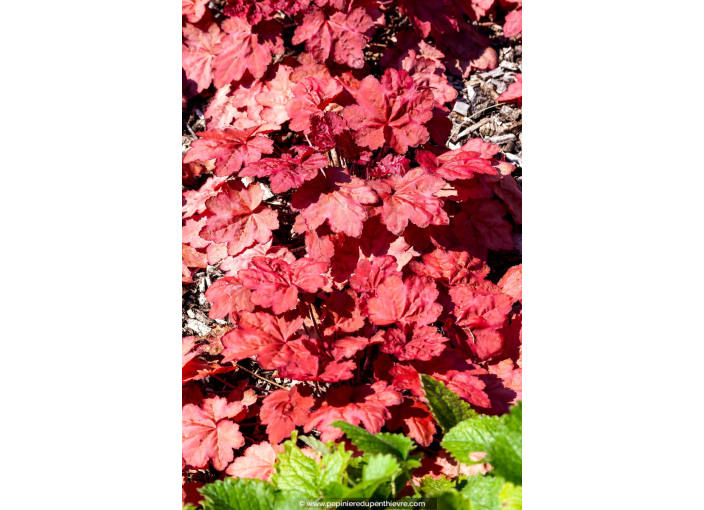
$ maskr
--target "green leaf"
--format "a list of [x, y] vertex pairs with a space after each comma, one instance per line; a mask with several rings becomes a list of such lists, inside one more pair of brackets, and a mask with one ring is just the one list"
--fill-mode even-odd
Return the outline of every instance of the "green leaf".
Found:
[[327, 445], [316, 438], [311, 436], [301, 436], [299, 439], [314, 450], [322, 455], [326, 455], [330, 453], [330, 451]]
[[341, 500], [358, 499], [370, 499], [381, 484], [388, 481], [388, 479], [381, 478], [361, 482], [349, 490], [342, 496]]
[[363, 469], [362, 480], [365, 481], [381, 478], [393, 478], [401, 472], [401, 467], [395, 457], [389, 454], [378, 454], [369, 457], [367, 463]]
[[447, 388], [443, 382], [439, 381], [428, 375], [421, 374], [421, 382], [432, 413], [442, 430], [446, 433], [461, 422], [477, 415], [470, 407], [468, 403], [463, 400], [451, 390]]
[[279, 490], [298, 495], [303, 499], [316, 499], [320, 497], [324, 488], [332, 483], [340, 483], [352, 456], [352, 451], [345, 451], [343, 443], [336, 446], [330, 443], [332, 453], [323, 456], [319, 463], [308, 457], [297, 447], [293, 441], [285, 441], [284, 446], [284, 452], [279, 454], [275, 465], [276, 471], [272, 476], [272, 481]]
[[472, 503], [473, 510], [501, 510], [499, 494], [502, 488], [505, 484], [505, 480], [500, 477], [476, 475], [468, 478], [467, 483], [462, 490], [465, 495]]
[[469, 464], [475, 464], [479, 462], [486, 462], [486, 460], [474, 461], [470, 459], [469, 454], [475, 452], [483, 452], [487, 451], [488, 446], [493, 437], [499, 421], [499, 417], [493, 416], [478, 415], [460, 423], [449, 431], [444, 437], [441, 443], [442, 447], [450, 453], [457, 461]]
[[301, 493], [304, 497], [314, 499], [319, 497], [318, 482], [317, 484], [319, 469], [317, 463], [312, 459], [304, 455], [301, 450], [297, 447], [293, 441], [286, 441], [284, 444], [284, 452], [277, 455], [277, 460], [275, 466], [276, 473], [272, 474], [271, 480], [279, 490]]
[[522, 510], [522, 486], [515, 485], [510, 482], [506, 482], [499, 493], [499, 500], [501, 504], [501, 510]]
[[331, 454], [323, 456], [320, 462], [320, 471], [317, 484], [319, 488], [323, 488], [330, 483], [341, 482], [343, 476], [352, 456], [352, 451], [344, 451], [344, 444], [339, 444], [337, 449]]
[[196, 506], [193, 506], [195, 505], [188, 503], [186, 503], [182, 505], [182, 510], [197, 510]]
[[449, 480], [443, 475], [438, 479], [433, 478], [427, 474], [421, 481], [420, 485], [420, 489], [424, 495], [429, 496], [435, 495], [437, 493], [454, 488], [454, 482], [451, 480]]
[[382, 433], [374, 435], [361, 428], [342, 421], [336, 421], [331, 424], [341, 429], [347, 436], [351, 440], [353, 444], [365, 452], [372, 454], [391, 454], [403, 461], [408, 460], [408, 455], [415, 447], [415, 443], [409, 438], [403, 435], [399, 434]]
[[469, 500], [456, 490], [443, 491], [437, 495], [437, 510], [474, 510]]
[[519, 401], [517, 405], [511, 408], [509, 413], [500, 417], [498, 424], [494, 433], [494, 437], [488, 448], [486, 461], [492, 464], [495, 474], [502, 476], [508, 481], [518, 485], [522, 485], [522, 402]]
[[269, 482], [265, 482], [260, 480], [227, 478], [223, 481], [218, 480], [199, 489], [205, 500], [203, 504], [203, 510], [273, 510], [275, 498], [274, 493], [274, 486]]

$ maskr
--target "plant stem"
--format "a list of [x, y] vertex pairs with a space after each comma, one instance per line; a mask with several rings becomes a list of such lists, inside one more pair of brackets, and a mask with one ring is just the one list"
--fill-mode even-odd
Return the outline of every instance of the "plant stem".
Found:
[[233, 365], [256, 377], [273, 385], [285, 390], [289, 389], [277, 383], [257, 374], [233, 362]]
[[418, 489], [413, 482], [412, 479], [411, 475], [406, 466], [403, 466], [403, 470], [404, 474], [408, 477], [409, 482], [416, 496], [421, 496], [421, 495]]

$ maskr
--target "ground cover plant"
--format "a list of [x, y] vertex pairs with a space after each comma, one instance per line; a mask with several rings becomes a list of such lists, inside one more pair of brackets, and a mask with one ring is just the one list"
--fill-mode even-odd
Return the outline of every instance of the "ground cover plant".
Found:
[[521, 1], [471, 0], [311, 0], [221, 1], [183, 0], [183, 209], [182, 274], [184, 311], [183, 362], [183, 503], [213, 509], [243, 508], [241, 501], [263, 508], [285, 507], [292, 501], [436, 496], [447, 508], [520, 508], [520, 444], [522, 349], [521, 181]]

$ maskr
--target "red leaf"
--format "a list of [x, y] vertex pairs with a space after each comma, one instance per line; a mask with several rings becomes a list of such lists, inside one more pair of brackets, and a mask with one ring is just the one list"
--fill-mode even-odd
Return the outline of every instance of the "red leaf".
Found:
[[515, 75], [516, 80], [517, 81], [509, 85], [508, 89], [501, 94], [496, 100], [498, 102], [503, 102], [518, 101], [520, 107], [522, 100], [522, 74]]
[[446, 0], [399, 0], [398, 4], [402, 13], [408, 17], [416, 29], [424, 38], [428, 37], [432, 28], [437, 30], [442, 33], [447, 32], [455, 32], [457, 28], [457, 14], [450, 6]]
[[264, 107], [254, 99], [264, 90], [264, 85], [259, 81], [247, 74], [243, 80], [235, 85], [230, 84], [218, 89], [204, 113], [205, 118], [209, 119], [206, 125], [208, 130], [232, 128], [244, 130], [259, 126], [260, 130], [276, 130], [279, 126], [264, 122], [261, 116]]
[[261, 422], [267, 426], [266, 431], [272, 444], [277, 444], [289, 437], [296, 426], [304, 426], [314, 404], [314, 398], [310, 396], [310, 388], [304, 387], [300, 391], [298, 386], [294, 386], [288, 390], [277, 390], [273, 392], [263, 400], [260, 412]]
[[212, 319], [221, 319], [230, 314], [232, 322], [235, 321], [235, 312], [246, 311], [253, 312], [254, 306], [250, 299], [251, 291], [243, 287], [242, 283], [237, 277], [223, 277], [208, 288], [205, 294], [206, 299], [213, 304], [208, 315]]
[[343, 114], [348, 126], [355, 131], [356, 142], [361, 146], [377, 149], [386, 143], [399, 154], [405, 153], [409, 147], [414, 147], [428, 141], [430, 132], [422, 125], [432, 119], [432, 108], [435, 103], [432, 92], [428, 90], [418, 90], [412, 79], [405, 70], [386, 69], [380, 83], [374, 76], [368, 76], [363, 79], [356, 95], [357, 104], [345, 107]]
[[299, 291], [315, 292], [328, 284], [328, 278], [324, 275], [328, 270], [327, 264], [308, 258], [302, 258], [290, 264], [283, 260], [274, 258], [256, 257], [252, 259], [252, 267], [240, 271], [238, 275], [245, 287], [253, 291], [251, 297], [252, 302], [263, 307], [271, 308], [274, 313], [281, 314], [296, 307]]
[[446, 225], [450, 222], [447, 214], [443, 209], [443, 200], [433, 195], [445, 186], [445, 182], [441, 179], [426, 173], [421, 168], [416, 168], [401, 177], [395, 175], [379, 181], [371, 181], [370, 184], [382, 200], [381, 220], [393, 234], [401, 235], [410, 221], [423, 229], [431, 224], [436, 225]]
[[215, 175], [223, 177], [235, 174], [246, 164], [261, 160], [262, 154], [271, 154], [273, 150], [273, 140], [257, 133], [258, 127], [254, 127], [243, 131], [233, 129], [215, 130], [198, 133], [199, 138], [193, 142], [183, 161], [187, 163], [195, 161], [206, 161], [216, 158]]
[[324, 63], [331, 55], [337, 63], [360, 69], [364, 66], [364, 49], [369, 39], [375, 23], [363, 7], [354, 8], [347, 13], [343, 12], [336, 12], [329, 17], [322, 9], [314, 5], [306, 13], [300, 25], [296, 28], [292, 41], [294, 45], [306, 42], [306, 49], [316, 62]]
[[377, 288], [377, 296], [370, 299], [368, 304], [370, 321], [377, 325], [389, 325], [395, 323], [402, 325], [414, 323], [421, 327], [437, 320], [442, 310], [442, 306], [434, 301], [438, 298], [439, 293], [433, 280], [426, 277], [412, 276], [403, 281], [398, 276], [390, 276]]
[[206, 208], [206, 201], [210, 198], [218, 193], [220, 187], [227, 177], [209, 177], [206, 181], [198, 190], [192, 190], [184, 191], [182, 195], [186, 203], [182, 206], [182, 218], [188, 218], [196, 214], [200, 214], [204, 212]]
[[326, 398], [321, 407], [313, 412], [305, 424], [304, 431], [309, 432], [314, 428], [321, 432], [321, 441], [325, 442], [338, 439], [344, 434], [341, 430], [328, 424], [334, 421], [342, 420], [357, 426], [362, 425], [371, 433], [378, 433], [386, 421], [392, 417], [387, 407], [402, 404], [403, 396], [395, 390], [387, 387], [387, 383], [381, 381], [370, 385], [365, 385], [356, 387], [342, 386], [330, 388], [326, 394]]
[[436, 158], [429, 151], [419, 151], [417, 158], [418, 163], [425, 168], [426, 171], [450, 181], [458, 179], [471, 179], [476, 174], [499, 175], [498, 171], [492, 166], [491, 160], [486, 159], [480, 152], [465, 151], [460, 148], [452, 151], [447, 152]]
[[291, 67], [279, 64], [274, 67], [275, 71], [274, 77], [264, 82], [261, 91], [255, 97], [256, 102], [262, 106], [260, 116], [264, 123], [267, 129], [271, 129], [278, 130], [283, 123], [290, 120], [286, 110], [286, 106], [293, 96], [292, 92], [293, 82], [290, 81]]
[[505, 37], [509, 38], [519, 34], [522, 32], [522, 9], [518, 9], [513, 11], [506, 15], [504, 24], [503, 29]]
[[444, 342], [448, 339], [439, 333], [436, 328], [428, 326], [414, 327], [407, 325], [403, 329], [395, 328], [391, 328], [384, 333], [384, 342], [381, 346], [381, 351], [393, 355], [401, 361], [416, 360], [429, 360], [434, 357], [439, 355], [445, 348]]
[[279, 158], [267, 158], [247, 166], [239, 175], [244, 176], [270, 177], [271, 189], [274, 193], [282, 193], [291, 189], [298, 188], [307, 180], [311, 180], [317, 176], [318, 170], [328, 166], [327, 156], [310, 150], [299, 150], [299, 155], [295, 157], [285, 153]]
[[503, 326], [508, 320], [508, 315], [511, 311], [513, 301], [512, 297], [500, 291], [499, 287], [489, 286], [457, 285], [449, 289], [449, 294], [455, 306], [454, 313], [459, 326], [470, 328], [486, 328], [497, 329]]
[[274, 36], [274, 42], [258, 35], [252, 31], [252, 27], [245, 19], [237, 17], [229, 17], [222, 24], [222, 29], [226, 33], [215, 48], [213, 80], [216, 87], [220, 88], [235, 80], [240, 80], [247, 70], [257, 79], [263, 76], [271, 59], [271, 53], [276, 51], [281, 41]]
[[308, 135], [311, 131], [311, 125], [310, 120], [311, 116], [323, 112], [330, 103], [342, 92], [343, 88], [339, 81], [333, 78], [327, 78], [307, 77], [302, 80], [292, 88], [293, 99], [287, 103], [286, 110], [291, 120], [289, 128], [294, 131], [302, 131]]
[[207, 208], [213, 216], [208, 217], [207, 224], [201, 233], [201, 237], [210, 241], [228, 244], [228, 253], [233, 256], [256, 243], [264, 244], [272, 238], [272, 230], [278, 229], [279, 225], [276, 212], [259, 204], [263, 201], [263, 189], [255, 183], [245, 188], [242, 183], [229, 181], [223, 185], [219, 194], [209, 199], [206, 203]]
[[200, 407], [190, 404], [183, 407], [182, 420], [182, 439], [183, 457], [188, 464], [195, 468], [203, 468], [207, 466], [208, 460], [212, 460], [213, 466], [220, 471], [224, 470], [234, 457], [233, 449], [238, 449], [244, 445], [244, 438], [239, 431], [239, 427], [232, 419], [248, 406], [257, 401], [253, 391], [249, 390], [241, 401], [228, 403], [225, 398], [215, 397], [204, 400]]
[[182, 55], [182, 65], [188, 79], [196, 83], [198, 92], [208, 88], [213, 80], [213, 61], [217, 51], [216, 49], [225, 34], [221, 32], [217, 24], [212, 23], [208, 28], [207, 32], [201, 30], [190, 24], [186, 24], [183, 29], [183, 35], [185, 39]]
[[481, 259], [473, 257], [470, 253], [458, 249], [448, 250], [439, 248], [430, 253], [423, 255], [422, 262], [411, 262], [410, 267], [416, 274], [428, 276], [436, 280], [442, 280], [451, 285], [462, 283], [477, 283], [483, 281], [484, 277], [489, 273], [489, 268]]
[[401, 274], [397, 269], [398, 264], [395, 258], [389, 254], [384, 256], [377, 257], [372, 260], [364, 259], [360, 259], [354, 274], [350, 277], [349, 282], [351, 288], [358, 292], [363, 292], [370, 293], [375, 291], [376, 289], [386, 277], [393, 275], [401, 278]]
[[261, 367], [267, 370], [273, 370], [277, 368], [273, 363], [273, 359], [284, 344], [299, 331], [303, 322], [303, 317], [288, 318], [284, 316], [277, 317], [265, 312], [243, 312], [238, 314], [238, 320], [235, 321], [238, 329], [231, 330], [222, 336], [222, 342], [225, 348], [222, 353], [223, 362], [237, 361], [258, 355], [257, 361]]
[[394, 409], [392, 416], [387, 425], [389, 429], [393, 431], [402, 428], [404, 433], [410, 437], [422, 446], [428, 446], [432, 443], [434, 434], [437, 432], [435, 421], [429, 409], [426, 405], [414, 398], [406, 397], [400, 407]]
[[504, 293], [512, 297], [514, 301], [518, 301], [522, 302], [522, 263], [509, 269], [504, 275], [498, 283], [498, 286], [501, 287]]
[[514, 246], [513, 239], [511, 235], [513, 229], [510, 223], [503, 218], [507, 212], [502, 203], [495, 200], [470, 200], [463, 205], [463, 210], [453, 218], [453, 224], [460, 238], [469, 245], [479, 243], [491, 250], [512, 250]]
[[182, 16], [185, 16], [189, 23], [195, 23], [199, 21], [202, 17], [209, 2], [209, 0], [182, 0]]
[[267, 441], [251, 446], [245, 450], [243, 456], [236, 458], [233, 463], [227, 467], [226, 474], [235, 478], [241, 478], [258, 479], [268, 481], [273, 471], [277, 453], [283, 451], [282, 446], [273, 446]]
[[363, 223], [369, 216], [363, 204], [372, 204], [377, 202], [378, 198], [374, 191], [359, 178], [350, 176], [343, 168], [333, 168], [325, 169], [325, 174], [319, 173], [317, 177], [303, 186], [292, 196], [291, 205], [294, 210], [302, 211], [301, 217], [307, 229], [315, 229], [327, 220], [332, 232], [341, 232], [351, 237], [360, 237]]
[[347, 289], [343, 292], [335, 289], [325, 302], [325, 307], [323, 311], [322, 322], [325, 327], [323, 331], [323, 335], [331, 335], [337, 332], [350, 333], [357, 331], [363, 327], [364, 323], [364, 318], [361, 314], [359, 300], [357, 295], [352, 289]]

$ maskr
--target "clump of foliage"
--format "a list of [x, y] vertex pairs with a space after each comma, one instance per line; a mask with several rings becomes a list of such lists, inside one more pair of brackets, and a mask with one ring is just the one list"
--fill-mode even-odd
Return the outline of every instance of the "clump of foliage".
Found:
[[[388, 501], [404, 497], [434, 498], [438, 499], [438, 508], [487, 510], [518, 509], [522, 507], [522, 402], [501, 417], [478, 415], [460, 398], [439, 381], [423, 375], [423, 384], [435, 419], [448, 427], [441, 444], [457, 462], [471, 464], [487, 461], [494, 467], [488, 473], [469, 476], [461, 474], [452, 480], [445, 476], [418, 475], [425, 455], [410, 438], [403, 434], [381, 433], [373, 434], [361, 428], [342, 421], [335, 421], [331, 425], [343, 431], [351, 446], [330, 441], [326, 445], [313, 437], [298, 437], [296, 431], [285, 443], [274, 464], [275, 472], [269, 481], [241, 478], [230, 478], [201, 487], [203, 510], [226, 510], [299, 508], [307, 502], [340, 502], [350, 500]], [[487, 454], [482, 461], [474, 460], [479, 451]], [[299, 441], [309, 446], [303, 449], [298, 446]]]
[[[497, 53], [473, 22], [484, 19], [505, 20], [505, 36], [520, 33], [521, 0], [403, 0], [395, 3], [378, 0], [183, 0], [183, 114], [203, 116], [183, 161], [183, 206], [182, 283], [188, 289], [200, 269], [216, 267], [225, 274], [206, 289], [210, 317], [223, 325], [208, 337], [183, 337], [183, 460], [184, 500], [195, 503], [201, 487], [205, 508], [241, 508], [240, 501], [267, 508], [298, 490], [296, 497], [343, 499], [438, 493], [460, 509], [467, 494], [491, 494], [485, 507], [509, 501], [520, 491], [520, 456], [516, 465], [514, 439], [506, 439], [520, 410], [522, 362], [522, 265], [490, 267], [489, 262], [512, 250], [521, 222], [521, 191], [499, 147], [476, 138], [451, 151], [445, 145], [450, 129], [449, 108], [458, 96], [446, 73], [466, 78], [472, 72], [497, 66]], [[499, 100], [520, 101], [520, 81]]]

